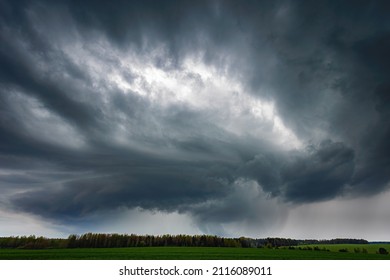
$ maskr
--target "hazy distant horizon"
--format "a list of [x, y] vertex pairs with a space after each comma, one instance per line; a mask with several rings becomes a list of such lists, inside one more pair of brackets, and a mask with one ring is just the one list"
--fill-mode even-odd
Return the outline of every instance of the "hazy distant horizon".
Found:
[[[124, 232], [120, 233], [116, 232], [85, 232], [83, 233], [73, 233], [66, 236], [42, 236], [32, 234], [30, 235], [5, 236], [0, 236], [0, 238], [19, 237], [29, 236], [42, 237], [50, 239], [66, 239], [72, 235], [81, 236], [84, 234], [90, 234], [88, 233], [97, 234], [111, 234], [128, 235], [149, 236], [162, 236], [166, 235], [177, 236], [183, 235], [194, 236], [208, 235], [203, 233], [201, 234], [187, 234], [183, 233], [173, 234], [168, 233], [156, 234], [144, 234], [128, 233]], [[368, 240], [363, 238], [351, 237], [343, 236], [345, 237], [327, 238], [295, 238], [284, 236], [251, 236], [253, 237], [247, 236], [232, 236], [210, 235], [215, 236], [223, 238], [240, 238], [242, 237], [252, 239], [258, 239], [277, 238], [297, 240], [310, 240], [325, 241], [329, 241], [337, 239], [365, 240], [369, 243], [390, 243], [390, 240]]]

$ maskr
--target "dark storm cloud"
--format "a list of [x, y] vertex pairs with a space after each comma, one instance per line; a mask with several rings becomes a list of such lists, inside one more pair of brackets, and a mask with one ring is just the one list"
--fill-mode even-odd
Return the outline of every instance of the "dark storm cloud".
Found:
[[[375, 194], [388, 188], [390, 178], [389, 131], [389, 82], [390, 62], [387, 54], [390, 38], [389, 8], [387, 2], [375, 1], [368, 3], [329, 1], [243, 1], [118, 1], [114, 3], [105, 1], [0, 1], [0, 167], [4, 170], [0, 175], [1, 191], [7, 195], [5, 203], [15, 209], [69, 222], [97, 211], [123, 207], [186, 212], [207, 223], [222, 223], [251, 217], [260, 211], [272, 215], [274, 204], [267, 210], [258, 204], [269, 205], [264, 197], [279, 198], [283, 201], [301, 203], [331, 199], [341, 195]], [[133, 59], [127, 68], [125, 53], [137, 53], [140, 63], [151, 62], [156, 68], [171, 73], [177, 70], [184, 80], [201, 91], [210, 80], [184, 69], [183, 63], [190, 54], [198, 57], [207, 66], [214, 66], [218, 72], [241, 81], [242, 89], [252, 96], [275, 104], [275, 111], [303, 145], [298, 148], [282, 149], [272, 140], [251, 135], [253, 129], [263, 128], [265, 134], [276, 126], [275, 121], [249, 120], [238, 124], [229, 109], [219, 111], [212, 106], [200, 109], [180, 101], [167, 105], [154, 102], [139, 89], [125, 89], [112, 73], [120, 72], [127, 81], [151, 92], [157, 82], [148, 82]], [[244, 132], [230, 131], [224, 116], [228, 119]], [[158, 87], [159, 94], [172, 95]], [[154, 55], [160, 47], [162, 54]], [[228, 101], [215, 99], [215, 103]], [[254, 180], [255, 185], [244, 180]]]
[[[276, 6], [283, 15], [278, 22], [272, 13], [274, 20], [262, 31], [271, 35], [265, 47], [272, 46], [275, 50], [276, 63], [266, 70], [273, 71], [271, 75], [262, 74], [264, 57], [261, 51], [248, 57], [257, 62], [250, 64], [254, 66], [252, 87], [261, 91], [262, 87], [269, 85], [274, 89], [272, 97], [277, 101], [279, 111], [286, 123], [303, 138], [320, 142], [330, 137], [355, 151], [356, 168], [350, 188], [357, 192], [374, 193], [386, 187], [390, 179], [388, 175], [389, 166], [388, 143], [387, 143], [389, 127], [388, 114], [388, 78], [390, 67], [388, 58], [385, 54], [389, 40], [389, 19], [386, 15], [390, 8], [387, 2], [373, 1], [367, 4], [335, 1], [295, 3], [285, 1]], [[255, 40], [260, 46], [262, 39], [259, 35]], [[300, 189], [304, 198], [305, 188]], [[334, 191], [329, 189], [329, 196]], [[300, 180], [306, 180], [304, 175]], [[356, 184], [365, 180], [368, 182]], [[317, 192], [321, 193], [321, 187]]]
[[69, 220], [83, 216], [99, 210], [108, 210], [123, 206], [131, 208], [140, 207], [146, 209], [168, 211], [175, 211], [179, 205], [184, 205], [188, 203], [194, 203], [215, 197], [226, 191], [220, 182], [205, 177], [202, 171], [197, 171], [195, 167], [191, 170], [175, 167], [165, 167], [157, 169], [136, 167], [114, 174], [110, 174], [106, 176], [98, 175], [65, 183], [61, 188], [39, 190], [16, 196], [14, 203], [23, 210], [43, 214], [48, 217]]
[[342, 192], [343, 187], [350, 181], [354, 168], [354, 154], [352, 150], [346, 147], [341, 143], [333, 143], [329, 141], [325, 141], [320, 144], [318, 148], [310, 147], [310, 151], [306, 157], [294, 157], [292, 161], [288, 163], [284, 166], [282, 171], [283, 185], [283, 190], [287, 199], [300, 202], [308, 202], [318, 200], [322, 200], [335, 197]]
[[336, 143], [328, 140], [322, 142], [317, 146], [311, 145], [307, 146], [304, 151], [293, 151], [287, 154], [282, 155], [275, 152], [271, 154], [258, 154], [251, 160], [245, 163], [241, 168], [240, 175], [249, 178], [253, 178], [262, 186], [264, 190], [270, 193], [274, 196], [282, 196], [285, 200], [299, 203], [304, 202], [319, 201], [333, 198], [341, 194], [349, 183], [354, 170], [354, 151], [340, 142]]

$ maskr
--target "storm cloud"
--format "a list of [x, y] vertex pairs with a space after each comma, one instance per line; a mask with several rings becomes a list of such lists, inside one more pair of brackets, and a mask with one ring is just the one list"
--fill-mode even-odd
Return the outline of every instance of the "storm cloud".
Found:
[[0, 1], [0, 210], [33, 216], [58, 225], [75, 226], [100, 213], [140, 210], [169, 214], [175, 213], [188, 216], [200, 231], [225, 235], [229, 232], [240, 233], [239, 226], [245, 224], [253, 234], [256, 228], [272, 228], [287, 221], [289, 210], [306, 204], [319, 203], [340, 199], [374, 196], [388, 191], [390, 184], [390, 114], [390, 61], [386, 51], [390, 48], [390, 8], [386, 1], [356, 2], [338, 1], [124, 1]]

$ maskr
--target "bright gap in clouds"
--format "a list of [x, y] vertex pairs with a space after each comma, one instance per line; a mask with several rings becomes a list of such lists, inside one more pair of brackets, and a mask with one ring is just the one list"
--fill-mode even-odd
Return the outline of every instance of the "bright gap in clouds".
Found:
[[[286, 127], [272, 100], [263, 100], [252, 94], [248, 93], [238, 78], [229, 73], [226, 66], [218, 67], [204, 62], [201, 54], [187, 56], [181, 63], [179, 67], [170, 67], [163, 47], [158, 48], [147, 56], [130, 51], [125, 52], [117, 51], [105, 43], [101, 43], [105, 47], [97, 47], [92, 50], [79, 45], [75, 46], [67, 45], [64, 50], [70, 58], [91, 76], [96, 87], [103, 100], [108, 100], [109, 91], [103, 89], [118, 90], [124, 95], [137, 96], [149, 102], [151, 107], [157, 110], [168, 110], [175, 106], [185, 107], [201, 113], [209, 122], [238, 137], [250, 136], [255, 139], [263, 140], [278, 146], [281, 150], [301, 149], [303, 145], [293, 131]], [[121, 141], [126, 138], [125, 127], [117, 123]], [[164, 61], [167, 65], [159, 67], [156, 61]], [[121, 117], [126, 123], [126, 115]], [[229, 65], [230, 61], [226, 59], [225, 64]]]

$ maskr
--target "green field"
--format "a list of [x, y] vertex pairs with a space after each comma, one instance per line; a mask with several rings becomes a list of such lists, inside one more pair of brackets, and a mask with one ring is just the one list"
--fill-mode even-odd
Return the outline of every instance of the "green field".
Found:
[[[331, 251], [323, 251], [291, 249], [241, 248], [219, 248], [197, 247], [146, 247], [124, 248], [113, 248], [51, 249], [38, 250], [16, 249], [0, 249], [0, 259], [5, 259], [9, 260], [14, 259], [25, 260], [29, 259], [42, 260], [95, 260], [112, 260], [135, 259], [140, 260], [144, 259], [155, 260], [200, 260], [204, 259], [223, 260], [233, 259], [242, 260], [248, 259], [249, 260], [263, 259], [268, 260], [338, 260], [347, 259], [354, 260], [358, 259], [367, 260], [390, 260], [390, 255], [381, 255], [375, 253], [378, 247], [383, 247], [390, 251], [390, 244], [379, 245], [325, 245], [320, 247], [330, 248]], [[366, 248], [369, 253], [354, 253], [353, 248], [357, 247]], [[352, 248], [347, 252], [337, 252], [341, 248], [348, 248]]]
[[317, 246], [321, 249], [327, 249], [331, 251], [332, 252], [339, 252], [339, 250], [345, 249], [350, 253], [354, 253], [356, 249], [358, 251], [363, 252], [364, 248], [366, 250], [368, 254], [376, 254], [379, 250], [379, 248], [385, 248], [389, 253], [390, 251], [390, 244], [329, 244], [321, 245], [315, 244], [317, 245], [312, 245], [296, 246], [296, 248], [302, 247], [301, 248], [301, 249], [308, 248], [306, 247], [311, 247], [313, 248]]

